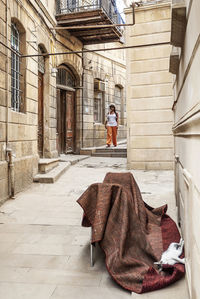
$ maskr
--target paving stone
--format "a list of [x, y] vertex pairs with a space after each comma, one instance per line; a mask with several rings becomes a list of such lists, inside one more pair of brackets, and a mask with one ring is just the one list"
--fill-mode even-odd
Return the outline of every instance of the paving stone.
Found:
[[[71, 286], [58, 286], [55, 291], [51, 298], [52, 299], [77, 298], [75, 299], [89, 299], [87, 298], [96, 299], [103, 299], [101, 298], [108, 299], [112, 299], [110, 298], [117, 299], [131, 299], [131, 295], [130, 292], [125, 291], [116, 287], [116, 289], [115, 290], [107, 288], [92, 287], [88, 288], [89, 287], [83, 287], [75, 288]], [[136, 295], [135, 298], [141, 298], [141, 295]]]
[[49, 299], [53, 293], [56, 287], [57, 286], [51, 285], [24, 283], [20, 283], [0, 282], [0, 298], [13, 299], [23, 299], [21, 298], [28, 299], [36, 299], [34, 298], [41, 299]]
[[[94, 249], [94, 256], [95, 262], [94, 267], [90, 268], [90, 228], [80, 227], [83, 213], [76, 201], [89, 185], [95, 182], [102, 182], [107, 172], [127, 172], [125, 158], [90, 157], [73, 165], [53, 184], [34, 184], [27, 190], [17, 195], [15, 200], [9, 200], [0, 207], [0, 298], [5, 299], [36, 299], [59, 299], [63, 298], [90, 299], [117, 299], [136, 298], [155, 299], [159, 298], [166, 299], [170, 297], [188, 299], [187, 288], [185, 279], [159, 291], [139, 295], [125, 291], [112, 280], [107, 272], [104, 261], [104, 255], [98, 246]], [[176, 220], [176, 210], [173, 189], [173, 171], [138, 171], [133, 170], [132, 172], [139, 186], [145, 201], [155, 207], [168, 203], [168, 214]]]
[[65, 269], [69, 259], [69, 256], [64, 256], [46, 255], [20, 254], [5, 254], [3, 257], [1, 254], [0, 261], [0, 267], [10, 267], [23, 268], [44, 269]]

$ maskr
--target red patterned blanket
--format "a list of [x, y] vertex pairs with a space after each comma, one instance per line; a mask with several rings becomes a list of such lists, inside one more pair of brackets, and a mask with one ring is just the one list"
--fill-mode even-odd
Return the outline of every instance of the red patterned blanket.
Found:
[[82, 195], [78, 201], [84, 211], [82, 226], [92, 226], [92, 242], [98, 242], [105, 253], [106, 259], [106, 264], [108, 271], [114, 280], [125, 289], [138, 293], [141, 293], [162, 288], [180, 279], [184, 274], [184, 265], [178, 264], [171, 266], [165, 265], [163, 272], [159, 272], [153, 262], [160, 260], [161, 255], [168, 247], [171, 242], [179, 242], [180, 235], [176, 225], [172, 219], [166, 215], [167, 205], [155, 209], [147, 205], [142, 199], [140, 191], [131, 173], [108, 173], [102, 183], [92, 184]]

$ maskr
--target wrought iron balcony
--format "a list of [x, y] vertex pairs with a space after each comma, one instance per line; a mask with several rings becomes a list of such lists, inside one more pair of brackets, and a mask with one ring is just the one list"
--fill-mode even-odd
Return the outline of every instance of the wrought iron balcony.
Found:
[[[57, 0], [57, 8], [56, 17], [58, 26], [64, 27], [71, 32], [71, 34], [75, 36], [81, 40], [85, 44], [105, 43], [108, 42], [119, 41], [122, 36], [123, 31], [121, 27], [117, 26], [117, 24], [123, 24], [124, 22], [119, 13], [117, 9], [115, 0]], [[105, 26], [108, 25], [112, 25], [116, 24], [116, 26]], [[93, 27], [98, 25], [102, 27]]]

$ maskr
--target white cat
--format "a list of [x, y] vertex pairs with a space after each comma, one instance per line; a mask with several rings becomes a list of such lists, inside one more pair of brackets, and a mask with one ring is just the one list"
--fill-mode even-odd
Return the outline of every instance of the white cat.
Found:
[[162, 265], [166, 264], [171, 265], [175, 265], [173, 264], [180, 263], [185, 264], [185, 258], [182, 259], [178, 257], [182, 254], [184, 244], [184, 240], [181, 238], [179, 243], [171, 243], [166, 251], [163, 252], [161, 257], [160, 261], [153, 263], [157, 265], [158, 265], [159, 271], [162, 271]]

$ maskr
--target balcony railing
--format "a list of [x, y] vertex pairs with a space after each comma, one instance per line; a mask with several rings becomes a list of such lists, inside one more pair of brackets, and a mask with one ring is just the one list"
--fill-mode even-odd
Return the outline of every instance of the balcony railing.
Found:
[[60, 15], [73, 13], [77, 13], [89, 11], [93, 11], [97, 10], [102, 9], [104, 12], [110, 19], [114, 24], [123, 24], [124, 22], [117, 9], [116, 5], [115, 0], [58, 0], [57, 3], [57, 15]]

